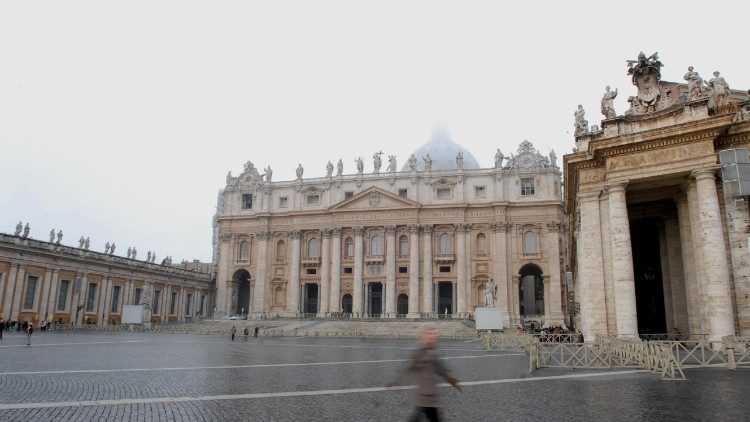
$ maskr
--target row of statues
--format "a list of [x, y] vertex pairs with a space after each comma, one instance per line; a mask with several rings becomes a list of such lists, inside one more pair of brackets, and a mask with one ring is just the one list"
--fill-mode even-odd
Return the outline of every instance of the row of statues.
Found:
[[79, 240], [79, 248], [81, 249], [88, 250], [90, 246], [90, 238], [88, 237], [84, 238], [82, 235]]
[[105, 247], [105, 254], [113, 255], [116, 247], [115, 243], [110, 244], [109, 242], [106, 242]]
[[22, 222], [20, 220], [19, 222], [16, 226], [14, 234], [14, 236], [23, 238], [24, 239], [28, 238], [29, 236], [30, 230], [30, 226], [27, 222], [25, 226], [24, 226]]

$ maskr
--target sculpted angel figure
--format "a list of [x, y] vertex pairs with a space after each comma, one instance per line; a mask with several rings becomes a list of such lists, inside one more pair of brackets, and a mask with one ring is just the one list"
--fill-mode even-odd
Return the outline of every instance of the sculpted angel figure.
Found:
[[397, 171], [396, 166], [397, 168], [397, 163], [396, 156], [394, 155], [389, 155], [389, 165], [387, 169], [387, 171], [391, 173], [395, 173]]
[[617, 88], [613, 91], [610, 90], [610, 86], [605, 86], [605, 92], [601, 101], [601, 111], [605, 118], [606, 119], [611, 119], [616, 118], [616, 113], [613, 105], [613, 101], [617, 96], [618, 92]]
[[330, 160], [327, 164], [326, 167], [326, 177], [330, 178], [331, 176], [332, 178], [333, 170], [333, 165]]
[[360, 176], [363, 172], [364, 168], [364, 163], [362, 157], [359, 157], [355, 160], [357, 172]]
[[337, 165], [337, 171], [336, 175], [340, 177], [343, 173], [343, 160], [341, 159], [339, 159]]
[[417, 171], [417, 160], [414, 154], [411, 154], [408, 160], [408, 163], [411, 171]]
[[429, 172], [431, 171], [432, 163], [432, 159], [429, 153], [427, 153], [423, 158], [424, 164], [425, 164], [424, 168], [425, 172]]
[[683, 78], [688, 82], [688, 86], [689, 100], [695, 100], [700, 99], [703, 95], [703, 87], [704, 81], [694, 69], [693, 66], [689, 66], [688, 71]]
[[575, 134], [588, 133], [588, 122], [585, 118], [585, 112], [582, 105], [579, 104], [577, 109], [574, 113], [575, 121], [574, 125], [575, 129]]

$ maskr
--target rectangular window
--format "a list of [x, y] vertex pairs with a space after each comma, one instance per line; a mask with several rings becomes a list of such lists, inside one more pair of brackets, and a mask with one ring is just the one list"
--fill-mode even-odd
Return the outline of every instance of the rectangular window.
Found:
[[436, 190], [436, 195], [438, 199], [450, 199], [451, 197], [451, 188], [439, 188], [437, 189]]
[[403, 274], [407, 274], [408, 272], [408, 267], [398, 267], [398, 273]]
[[241, 203], [242, 209], [252, 209], [253, 205], [253, 195], [251, 194], [242, 194], [241, 200], [242, 199]]
[[534, 183], [534, 179], [532, 178], [522, 178], [521, 181], [521, 195], [524, 196], [530, 195], [534, 195], [535, 191]]
[[344, 274], [352, 274], [353, 272], [353, 268], [351, 267], [344, 267]]
[[154, 302], [152, 307], [153, 309], [153, 314], [158, 315], [159, 313], [160, 306], [161, 292], [160, 290], [155, 290], [154, 293]]
[[192, 294], [187, 294], [187, 299], [185, 305], [185, 316], [190, 316], [190, 312], [192, 299]]
[[97, 284], [95, 283], [89, 283], [89, 286], [87, 295], [86, 308], [86, 312], [90, 312], [88, 313], [94, 312], [95, 306], [95, 300], [96, 296]]
[[401, 197], [407, 198], [408, 196], [408, 190], [406, 189], [398, 189], [398, 195]]
[[486, 196], [486, 190], [485, 186], [475, 186], [475, 197], [478, 198], [485, 198]]
[[173, 292], [171, 293], [170, 310], [170, 315], [174, 315], [175, 313], [177, 297], [178, 292]]
[[353, 243], [349, 242], [345, 244], [345, 257], [352, 257], [354, 254], [354, 247]]
[[439, 268], [439, 272], [444, 273], [450, 273], [451, 271], [451, 267], [449, 266], [440, 266]]
[[63, 311], [66, 309], [67, 301], [67, 296], [69, 288], [70, 282], [69, 280], [61, 280], [60, 283], [58, 292], [57, 311]]
[[278, 207], [281, 208], [287, 208], [288, 206], [288, 197], [279, 197], [278, 200]]
[[135, 291], [134, 300], [133, 304], [135, 305], [139, 305], [141, 302], [141, 300], [142, 288], [136, 288]]
[[321, 195], [317, 194], [306, 195], [306, 204], [309, 205], [319, 205], [320, 203], [320, 196]]
[[36, 288], [38, 281], [38, 277], [34, 276], [29, 276], [27, 280], [26, 290], [24, 295], [23, 308], [26, 309], [33, 309], [35, 296]]
[[113, 286], [112, 298], [111, 307], [111, 313], [117, 313], [119, 308], [119, 303], [121, 288], [121, 286]]
[[354, 194], [354, 192], [352, 191], [345, 191], [344, 194], [344, 199], [352, 198]]
[[317, 270], [314, 268], [310, 268], [306, 269], [306, 274], [309, 275], [315, 275], [317, 274]]

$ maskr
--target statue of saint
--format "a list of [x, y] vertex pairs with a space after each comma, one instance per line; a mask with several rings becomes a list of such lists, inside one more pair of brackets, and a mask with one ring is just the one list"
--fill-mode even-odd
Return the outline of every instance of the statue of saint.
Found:
[[29, 223], [26, 223], [24, 227], [23, 233], [22, 236], [24, 239], [28, 238], [30, 230], [30, 228]]
[[411, 154], [408, 160], [408, 163], [411, 171], [417, 171], [417, 160], [414, 154]]
[[132, 247], [129, 247], [127, 250], [127, 258], [130, 259], [132, 254]]
[[226, 176], [226, 185], [229, 185], [231, 182], [232, 177], [231, 172], [232, 171], [228, 171], [227, 175]]
[[373, 155], [373, 159], [374, 173], [378, 174], [382, 165], [382, 161], [381, 156], [384, 153], [381, 151], [379, 152], [378, 152]]
[[588, 122], [585, 118], [585, 112], [582, 106], [579, 103], [577, 111], [574, 112], [575, 121], [574, 125], [575, 129], [575, 135], [583, 134], [588, 132]]
[[684, 76], [684, 80], [688, 81], [688, 99], [692, 101], [693, 100], [697, 100], [703, 97], [703, 86], [704, 82], [697, 72], [695, 72], [693, 66], [689, 66], [688, 71]]
[[355, 161], [356, 163], [357, 173], [360, 175], [362, 175], [364, 170], [364, 163], [362, 157], [358, 157]]
[[333, 173], [333, 165], [330, 160], [327, 164], [326, 167], [326, 177], [331, 178]]
[[427, 172], [431, 172], [432, 163], [432, 159], [429, 153], [427, 153], [423, 158], [424, 164], [425, 162], [424, 171]]
[[54, 241], [55, 235], [55, 231], [53, 228], [50, 232], [49, 236], [49, 243], [53, 243]]
[[712, 78], [706, 83], [711, 90], [711, 106], [713, 107], [729, 105], [730, 101], [730, 90], [728, 85], [724, 78], [720, 76], [720, 72], [715, 71]]
[[296, 171], [297, 180], [301, 180], [303, 175], [304, 169], [302, 165], [300, 164], [298, 164]]
[[613, 100], [617, 97], [618, 92], [617, 88], [613, 91], [610, 90], [610, 86], [605, 86], [605, 92], [601, 101], [601, 111], [605, 118], [606, 119], [612, 119], [617, 117], [613, 104]]
[[88, 236], [85, 240], [84, 245], [84, 249], [88, 250], [90, 247], [90, 239]]
[[389, 155], [389, 167], [388, 165], [387, 171], [391, 173], [395, 173], [397, 170], [397, 163], [396, 156], [394, 155]]
[[84, 248], [85, 240], [82, 236], [79, 240], [79, 248], [82, 249]]
[[265, 169], [264, 167], [265, 178], [267, 182], [271, 182], [272, 180], [273, 171], [269, 165]]
[[151, 251], [148, 251], [147, 254], [146, 262], [150, 262], [151, 260]]
[[19, 222], [15, 228], [14, 236], [20, 236], [21, 233], [23, 229], [23, 224], [20, 220]]
[[498, 148], [496, 152], [494, 160], [495, 162], [495, 168], [498, 169], [502, 168], [502, 164], [505, 158], [504, 154], [503, 154], [499, 148]]
[[337, 165], [337, 171], [336, 175], [340, 177], [343, 173], [343, 160], [341, 159], [339, 159]]
[[63, 233], [62, 230], [59, 230], [57, 234], [57, 239], [56, 243], [59, 245], [63, 237]]
[[462, 152], [459, 151], [458, 155], [457, 153], [456, 161], [457, 169], [459, 170], [463, 170], [464, 160]]
[[110, 255], [113, 255], [115, 251], [115, 247], [116, 247], [115, 243], [112, 243], [111, 246], [110, 251]]
[[553, 168], [557, 168], [557, 161], [556, 163], [557, 158], [556, 154], [554, 150], [551, 150], [549, 154], [549, 158], [551, 165]]
[[137, 251], [136, 247], [133, 247], [132, 254], [132, 259], [136, 259], [137, 255]]
[[106, 242], [105, 247], [105, 254], [108, 254], [110, 249], [110, 243], [108, 242]]
[[494, 307], [494, 303], [497, 290], [497, 286], [493, 279], [490, 279], [485, 285], [485, 306], [490, 308]]

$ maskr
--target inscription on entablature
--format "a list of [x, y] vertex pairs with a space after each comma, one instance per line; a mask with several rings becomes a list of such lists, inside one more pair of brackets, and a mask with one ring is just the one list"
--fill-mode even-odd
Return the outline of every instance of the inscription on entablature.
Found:
[[422, 217], [427, 218], [436, 218], [455, 217], [459, 217], [463, 216], [463, 210], [437, 210], [433, 211], [427, 211], [422, 214]]
[[293, 217], [293, 224], [301, 224], [322, 223], [328, 223], [332, 221], [330, 217], [331, 216], [323, 215], [317, 216], [297, 216]]
[[336, 222], [369, 221], [403, 219], [413, 219], [417, 216], [415, 211], [379, 211], [381, 212], [376, 212], [344, 214], [333, 215], [333, 221]]
[[589, 168], [580, 170], [579, 174], [579, 178], [580, 184], [587, 184], [600, 182], [604, 180], [605, 172], [604, 168], [600, 167], [593, 168]]
[[494, 216], [494, 214], [493, 210], [472, 210], [467, 212], [467, 216], [470, 217], [490, 217]]
[[706, 142], [669, 147], [616, 157], [608, 158], [606, 164], [607, 171], [630, 169], [677, 162], [689, 159], [704, 157], [714, 154], [713, 144]]

